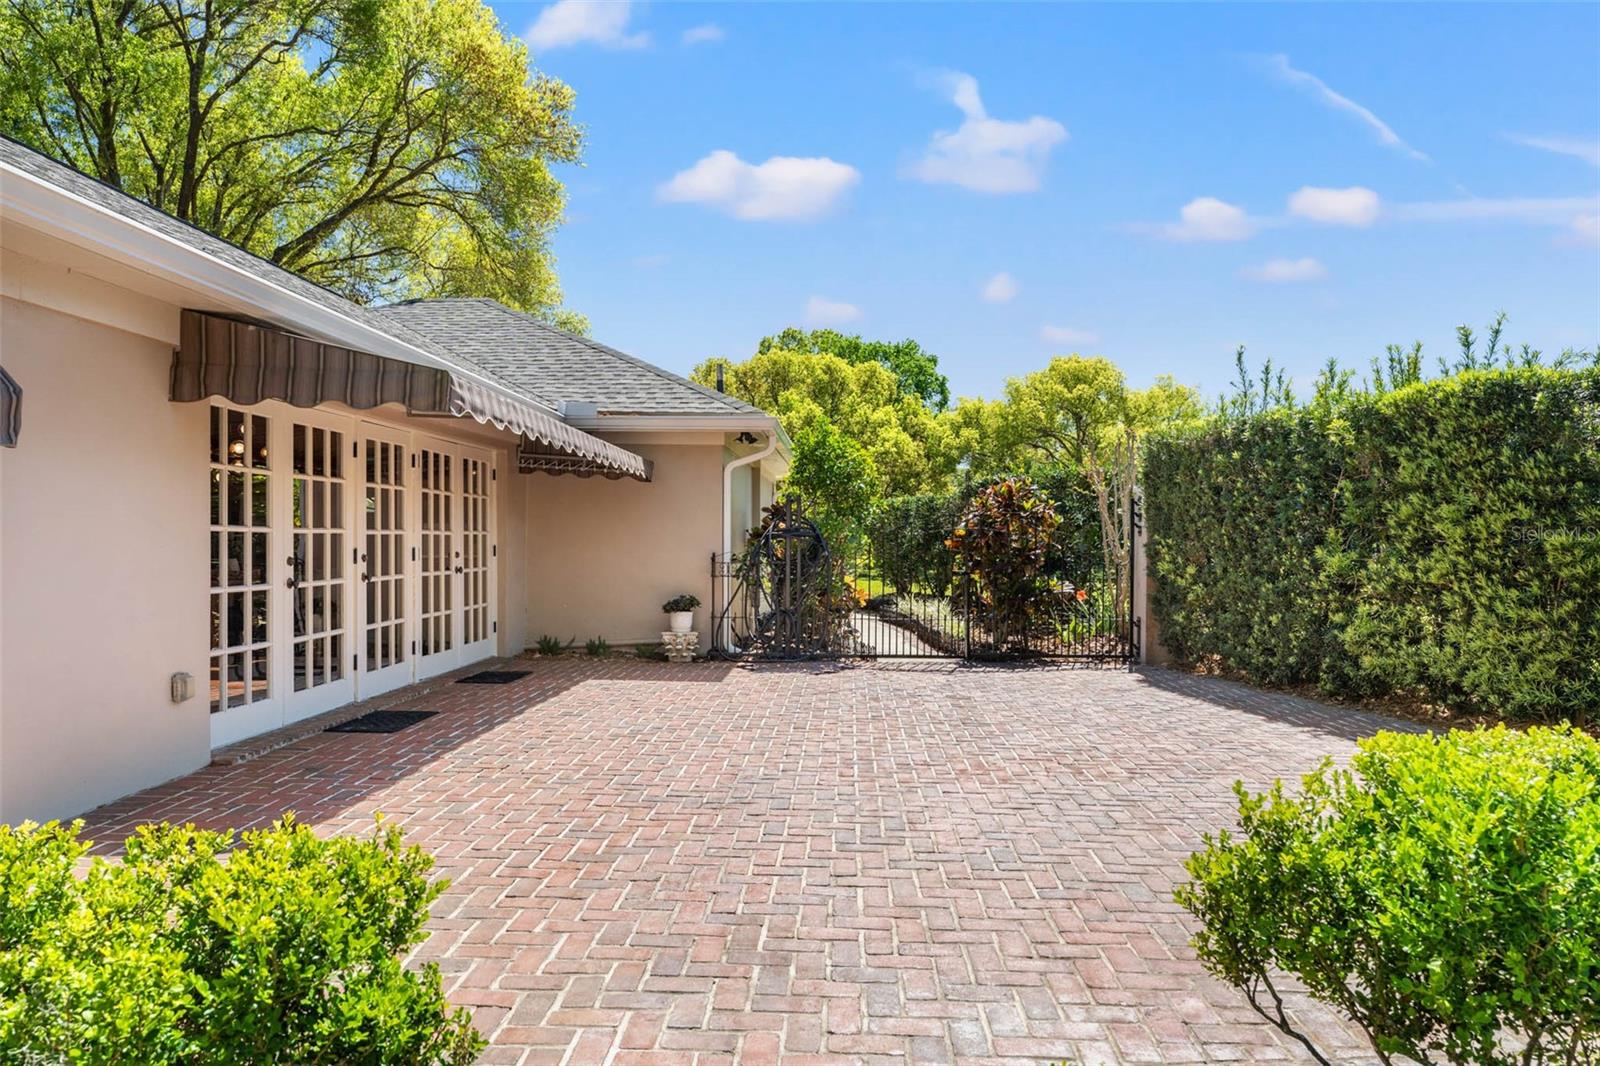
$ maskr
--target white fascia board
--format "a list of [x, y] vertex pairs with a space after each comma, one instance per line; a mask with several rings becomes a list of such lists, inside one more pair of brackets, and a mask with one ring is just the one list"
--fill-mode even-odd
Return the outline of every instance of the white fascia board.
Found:
[[735, 413], [727, 415], [609, 415], [566, 419], [568, 424], [588, 432], [636, 432], [711, 431], [733, 433], [746, 430], [765, 434], [777, 433], [778, 447], [773, 456], [762, 464], [765, 469], [774, 459], [781, 470], [780, 477], [788, 471], [793, 455], [793, 442], [776, 417], [763, 414]]
[[[210, 254], [15, 167], [0, 162], [0, 217], [13, 218], [46, 234], [124, 265], [174, 282], [225, 304], [248, 307], [251, 312], [315, 337], [359, 351], [443, 370], [472, 380], [495, 392], [510, 395], [500, 384], [348, 316], [317, 301]], [[550, 406], [518, 393], [514, 398], [559, 417]]]
[[572, 426], [588, 431], [634, 432], [643, 431], [709, 431], [738, 432], [744, 430], [766, 433], [777, 432], [782, 449], [792, 449], [792, 442], [776, 417], [763, 414], [732, 413], [728, 415], [600, 415], [592, 417], [571, 417], [566, 420]]

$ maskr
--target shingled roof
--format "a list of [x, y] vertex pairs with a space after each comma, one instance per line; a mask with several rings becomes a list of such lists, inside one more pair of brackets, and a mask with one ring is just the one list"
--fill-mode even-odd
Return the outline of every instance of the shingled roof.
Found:
[[195, 226], [178, 219], [142, 201], [16, 141], [0, 136], [0, 161], [179, 242], [371, 328], [376, 329], [437, 359], [440, 363], [476, 369], [437, 344], [406, 329], [404, 325], [370, 307], [361, 305]]
[[[494, 371], [491, 367], [453, 353], [453, 349], [407, 327], [405, 319], [352, 301], [256, 255], [170, 215], [16, 141], [0, 136], [0, 164], [132, 223], [326, 311], [406, 348], [404, 362], [423, 363], [428, 360], [450, 373], [452, 406], [461, 395], [461, 410], [450, 413], [469, 415], [480, 422], [488, 421], [609, 469], [648, 479], [648, 463], [635, 454], [568, 424], [556, 413], [558, 407]], [[17, 392], [8, 384], [6, 415], [14, 420]], [[379, 357], [392, 357], [392, 353], [378, 352]]]
[[457, 298], [413, 301], [379, 308], [380, 313], [530, 394], [556, 408], [563, 403], [593, 404], [599, 414], [633, 415], [761, 416], [759, 409], [598, 342], [560, 329], [487, 298]]

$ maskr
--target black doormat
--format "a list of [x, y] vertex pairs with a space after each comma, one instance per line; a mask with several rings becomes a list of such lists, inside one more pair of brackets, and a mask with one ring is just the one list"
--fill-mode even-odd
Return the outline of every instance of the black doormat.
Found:
[[512, 670], [504, 671], [487, 670], [468, 675], [458, 679], [456, 683], [471, 684], [509, 684], [530, 675], [531, 671], [516, 671]]
[[327, 728], [325, 732], [366, 733], [394, 733], [406, 728], [438, 713], [431, 711], [377, 710]]

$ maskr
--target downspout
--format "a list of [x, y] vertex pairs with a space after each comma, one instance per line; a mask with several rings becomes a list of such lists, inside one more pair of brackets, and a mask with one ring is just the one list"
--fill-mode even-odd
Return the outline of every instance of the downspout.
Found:
[[[767, 432], [767, 444], [763, 449], [724, 464], [722, 494], [723, 508], [722, 557], [725, 561], [732, 555], [732, 496], [731, 492], [733, 472], [737, 469], [758, 463], [774, 453], [778, 444], [778, 434], [775, 430]], [[724, 605], [719, 646], [724, 650], [738, 650], [730, 648], [726, 605]], [[713, 604], [711, 609], [716, 610], [718, 605]]]

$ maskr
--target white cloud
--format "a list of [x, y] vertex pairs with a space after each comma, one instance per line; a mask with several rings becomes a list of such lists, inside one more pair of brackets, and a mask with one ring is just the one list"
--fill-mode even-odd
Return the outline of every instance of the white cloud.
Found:
[[966, 117], [955, 131], [937, 131], [922, 156], [905, 169], [905, 175], [924, 182], [954, 184], [976, 191], [990, 193], [1014, 193], [1038, 190], [1050, 150], [1069, 137], [1065, 128], [1057, 121], [1039, 115], [1017, 121], [991, 118], [982, 104], [976, 80], [963, 72], [945, 71], [933, 76], [937, 86]]
[[650, 35], [644, 32], [629, 34], [627, 28], [631, 13], [629, 0], [559, 0], [550, 6], [543, 9], [523, 37], [536, 53], [587, 43], [613, 49], [634, 49], [648, 47]]
[[713, 23], [707, 23], [684, 30], [681, 36], [681, 42], [685, 45], [692, 45], [702, 43], [715, 43], [725, 40], [726, 33], [722, 27]]
[[1298, 259], [1277, 258], [1256, 266], [1246, 267], [1241, 272], [1242, 277], [1251, 280], [1269, 283], [1294, 283], [1321, 280], [1327, 276], [1327, 270], [1314, 258], [1306, 257]]
[[1019, 286], [1015, 279], [1007, 272], [1002, 271], [989, 279], [982, 288], [981, 293], [982, 299], [991, 303], [1003, 303], [1011, 301], [1018, 294]]
[[824, 217], [838, 206], [849, 189], [859, 183], [861, 175], [854, 167], [825, 158], [773, 157], [758, 165], [747, 163], [727, 149], [712, 152], [659, 187], [656, 195], [662, 201], [704, 203], [744, 220], [803, 220]]
[[1575, 217], [1600, 210], [1600, 197], [1565, 197], [1525, 198], [1466, 198], [1448, 201], [1416, 202], [1396, 205], [1392, 212], [1399, 218], [1414, 221], [1467, 221], [1500, 220], [1518, 221], [1535, 225], [1570, 225]]
[[806, 319], [809, 324], [821, 326], [842, 325], [858, 320], [863, 317], [862, 311], [856, 306], [847, 302], [833, 301], [814, 295], [807, 300], [805, 312]]
[[1381, 143], [1419, 161], [1430, 161], [1428, 156], [1413, 148], [1398, 136], [1395, 131], [1369, 109], [1333, 90], [1319, 78], [1307, 72], [1294, 68], [1285, 54], [1277, 54], [1266, 57], [1269, 68], [1286, 83], [1309, 92], [1327, 106], [1351, 114], [1373, 131]]
[[1596, 167], [1600, 167], [1600, 139], [1559, 136], [1532, 136], [1511, 134], [1507, 136], [1514, 142], [1525, 146], [1574, 157]]
[[1191, 242], [1214, 242], [1246, 240], [1258, 230], [1258, 223], [1249, 217], [1243, 209], [1212, 197], [1201, 197], [1191, 201], [1181, 209], [1179, 222], [1154, 227], [1155, 233], [1169, 240]]
[[1085, 345], [1097, 343], [1099, 339], [1098, 335], [1092, 332], [1080, 329], [1051, 325], [1041, 326], [1039, 333], [1041, 340], [1053, 345]]
[[1600, 246], [1600, 213], [1582, 213], [1574, 217], [1570, 225], [1570, 239], [1572, 243]]
[[1377, 219], [1380, 208], [1379, 197], [1373, 190], [1358, 186], [1340, 189], [1312, 187], [1303, 187], [1289, 197], [1288, 206], [1290, 214], [1325, 224], [1360, 227], [1368, 227]]

